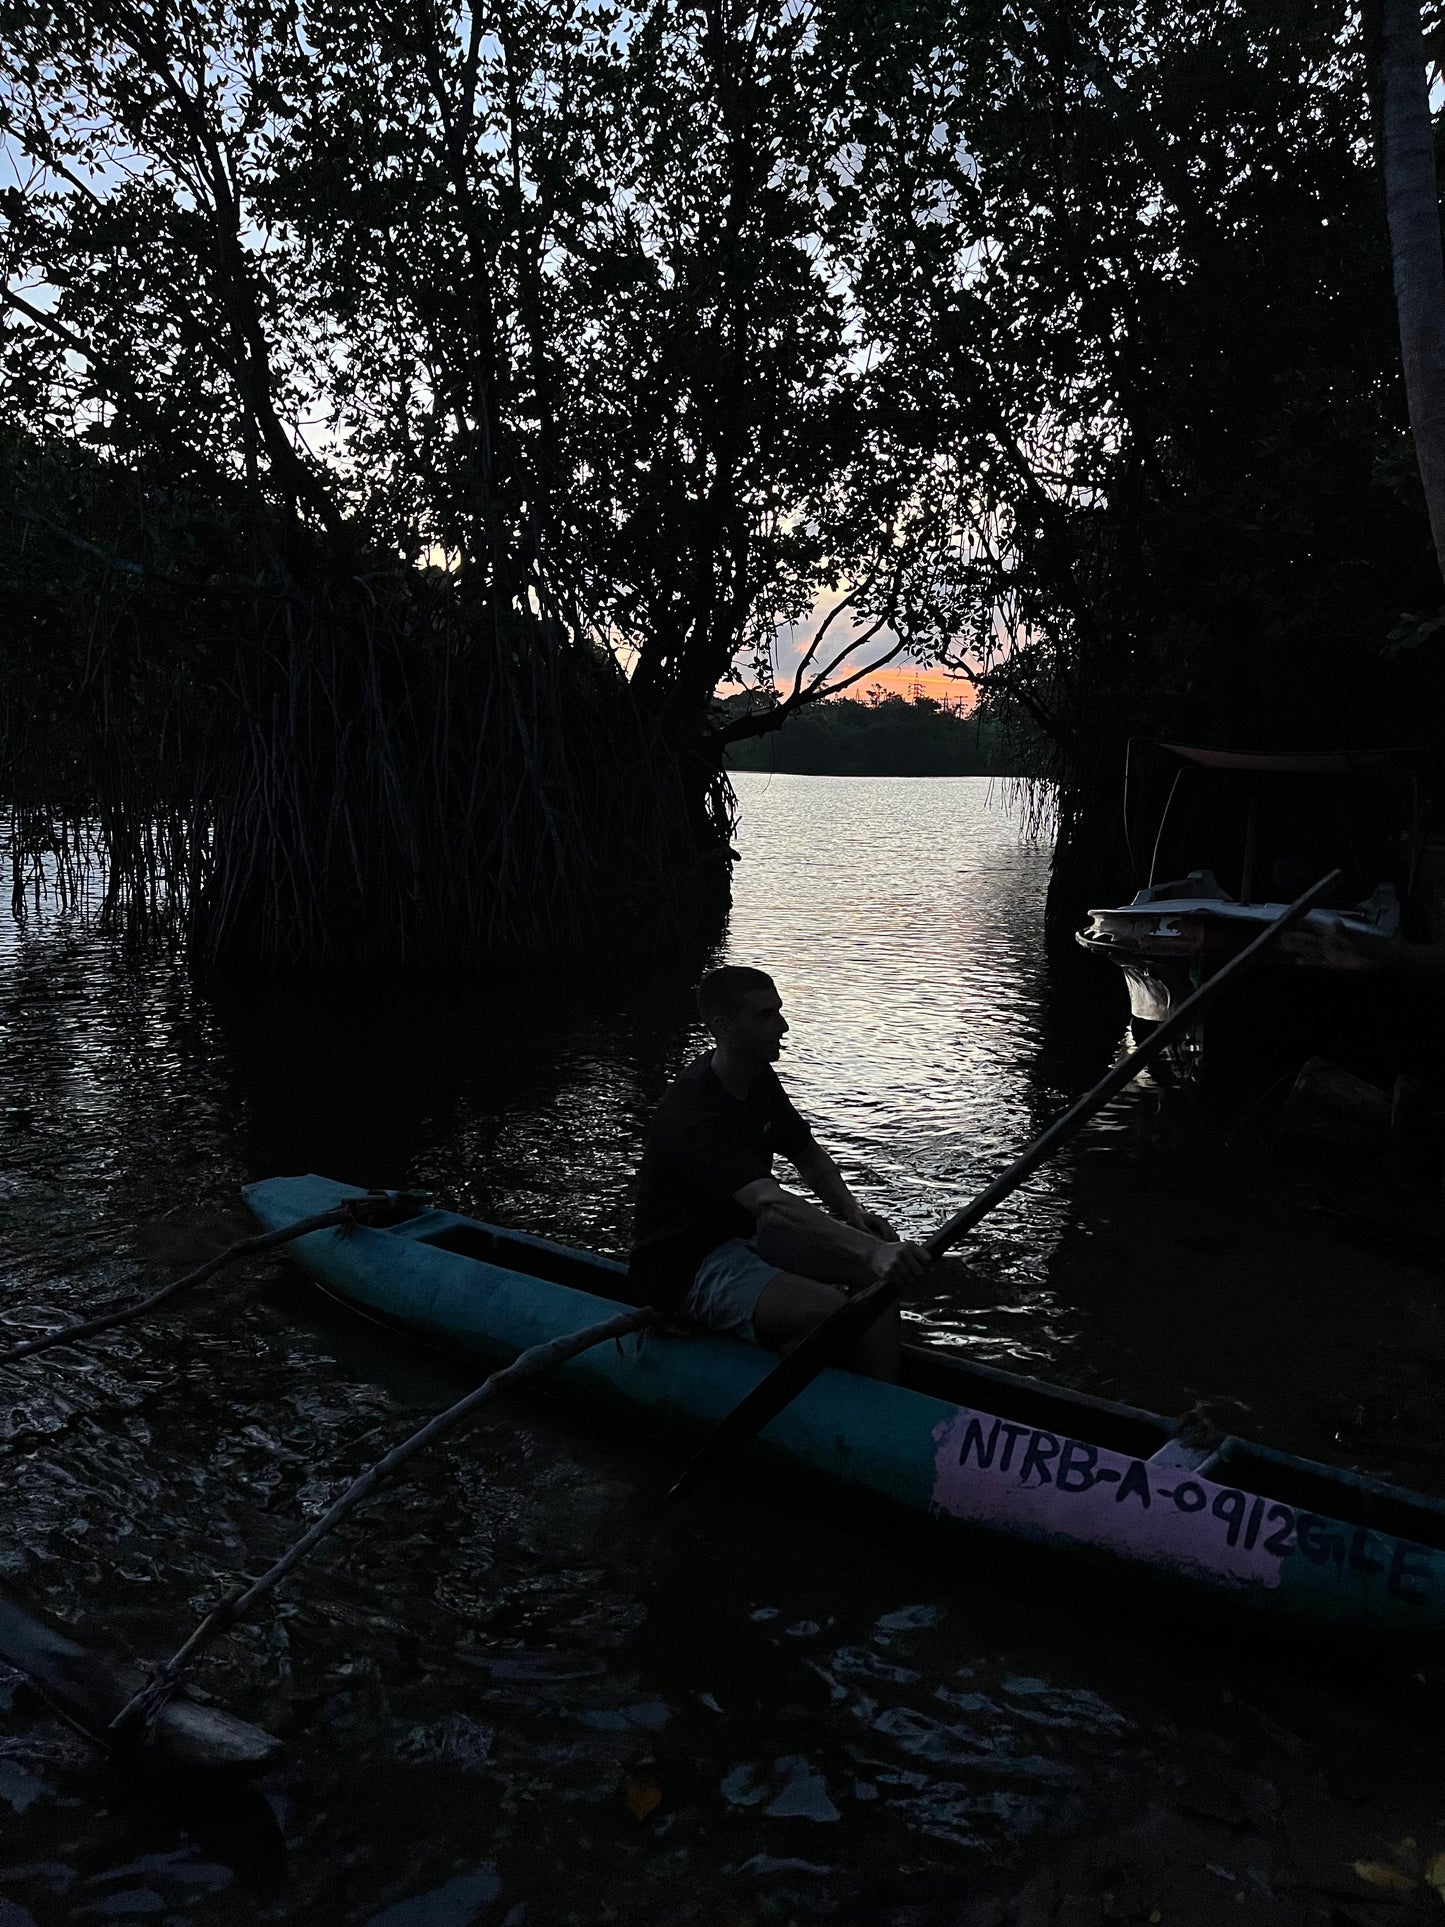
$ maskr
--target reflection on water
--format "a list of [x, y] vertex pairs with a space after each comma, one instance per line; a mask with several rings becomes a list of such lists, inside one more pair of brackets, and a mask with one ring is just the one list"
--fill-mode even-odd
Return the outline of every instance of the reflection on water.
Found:
[[[1379, 1811], [1339, 1810], [1332, 1836], [1373, 1852], [1380, 1827], [1434, 1842], [1439, 1797], [1414, 1745], [1317, 1700], [1284, 1722], [1307, 1733], [1309, 1768], [1259, 1758], [1258, 1683], [1224, 1701], [1195, 1647], [1146, 1613], [1120, 1631], [1062, 1591], [1059, 1574], [1012, 1580], [976, 1551], [956, 1562], [744, 1489], [714, 1488], [687, 1509], [661, 1503], [676, 1468], [662, 1455], [528, 1400], [490, 1413], [324, 1548], [268, 1616], [217, 1646], [199, 1677], [238, 1710], [286, 1732], [291, 1756], [257, 1798], [214, 1813], [121, 1787], [0, 1667], [0, 1922], [153, 1918], [213, 1924], [280, 1916], [396, 1927], [551, 1921], [953, 1923], [964, 1891], [1030, 1867], [1079, 1821], [1202, 1774], [1254, 1815], [1259, 1778], [1298, 1772], [1320, 1812], [1344, 1727]], [[617, 981], [604, 962], [552, 982], [197, 987], [166, 962], [132, 969], [103, 941], [45, 922], [0, 933], [0, 1317], [18, 1335], [170, 1275], [239, 1233], [235, 1190], [247, 1178], [300, 1168], [429, 1191], [464, 1208], [612, 1252], [626, 1246], [631, 1171], [657, 1094], [702, 1043], [683, 970]], [[727, 954], [775, 972], [794, 1026], [783, 1071], [802, 1107], [878, 1209], [923, 1233], [979, 1188], [1107, 1062], [1124, 1024], [1111, 978], [1086, 1021], [1044, 977], [1038, 936], [1047, 865], [981, 781], [811, 779], [741, 775], [741, 863]], [[1205, 1390], [1243, 1398], [1272, 1437], [1429, 1478], [1438, 1454], [1428, 1361], [1443, 1354], [1432, 1294], [1407, 1266], [1349, 1271], [1304, 1198], [1269, 1176], [1200, 1095], [1139, 1088], [987, 1223], [915, 1311], [936, 1337], [1175, 1410]], [[465, 1384], [450, 1368], [332, 1310], [280, 1261], [225, 1274], [177, 1316], [8, 1373], [0, 1406], [0, 1565], [58, 1613], [163, 1653], [237, 1574], [262, 1568], [357, 1470]], [[1247, 1849], [1268, 1872], [1273, 1835]]]
[[[794, 1028], [780, 1069], [800, 1106], [871, 1204], [911, 1236], [924, 1236], [995, 1177], [1068, 1100], [1038, 1078], [1045, 966], [1040, 942], [1048, 853], [1022, 840], [1003, 791], [981, 780], [831, 779], [745, 773], [738, 778], [744, 818], [728, 954], [773, 972]], [[1040, 1361], [1067, 1346], [1069, 1321], [1046, 1284], [1047, 1262], [1068, 1217], [1068, 1160], [1040, 1170], [994, 1214], [970, 1253], [989, 1287], [980, 1306], [978, 1284], [950, 1263], [931, 1297], [911, 1307], [937, 1337]]]
[[[528, 987], [462, 981], [224, 986], [204, 996], [171, 967], [132, 973], [106, 947], [44, 929], [9, 939], [3, 1018], [10, 1064], [26, 1066], [10, 1105], [13, 1185], [29, 1164], [56, 1181], [67, 1167], [87, 1193], [82, 1217], [127, 1221], [151, 1208], [157, 1184], [215, 1198], [244, 1176], [317, 1168], [357, 1182], [413, 1185], [466, 1208], [616, 1253], [627, 1245], [631, 1179], [647, 1117], [668, 1080], [703, 1044], [686, 973], [618, 984], [604, 969]], [[1066, 1098], [1036, 1076], [1043, 995], [1038, 935], [1047, 865], [984, 782], [789, 778], [742, 773], [739, 883], [726, 954], [762, 962], [778, 976], [794, 1026], [783, 1068], [799, 1103], [873, 1203], [910, 1232], [926, 1232], [999, 1170]], [[998, 1211], [975, 1250], [997, 1304], [975, 1311], [976, 1288], [946, 1268], [934, 1300], [914, 1308], [942, 1335], [1045, 1357], [1066, 1343], [1044, 1273], [1067, 1214], [1067, 1163], [1043, 1170]]]

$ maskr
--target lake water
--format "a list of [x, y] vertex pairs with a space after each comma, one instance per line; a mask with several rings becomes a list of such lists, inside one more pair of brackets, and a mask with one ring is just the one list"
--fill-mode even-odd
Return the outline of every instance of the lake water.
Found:
[[[530, 1922], [950, 1922], [1103, 1824], [1167, 1806], [1166, 1843], [1209, 1918], [1274, 1918], [1288, 1869], [1328, 1887], [1387, 1830], [1444, 1845], [1429, 1723], [1411, 1707], [1215, 1649], [1155, 1614], [1076, 1598], [1062, 1573], [1024, 1580], [728, 1486], [666, 1508], [669, 1456], [520, 1400], [450, 1444], [324, 1547], [269, 1616], [218, 1645], [197, 1676], [228, 1704], [287, 1734], [288, 1762], [255, 1795], [188, 1807], [109, 1782], [86, 1749], [0, 1667], [0, 1927], [55, 1920], [317, 1920], [411, 1927]], [[0, 929], [0, 1308], [17, 1336], [160, 1280], [243, 1232], [235, 1191], [247, 1178], [297, 1169], [422, 1190], [472, 1213], [612, 1252], [626, 1246], [630, 1177], [656, 1096], [702, 1044], [685, 973], [588, 971], [520, 986], [464, 982], [197, 987], [169, 961], [133, 966], [108, 942], [45, 917]], [[1269, 1165], [1249, 1106], [1145, 1081], [1005, 1205], [910, 1310], [936, 1341], [1171, 1411], [1206, 1395], [1240, 1400], [1242, 1430], [1440, 1488], [1445, 1466], [1435, 1395], [1445, 1344], [1430, 1276], [1341, 1245], [1300, 1180]], [[918, 1235], [952, 1213], [1109, 1062], [1123, 1035], [1123, 996], [1107, 974], [1048, 974], [1040, 945], [1047, 853], [1023, 840], [1006, 796], [978, 779], [831, 779], [741, 774], [737, 894], [725, 954], [773, 971], [793, 1026], [781, 1075], [863, 1196]], [[282, 1259], [223, 1274], [179, 1316], [11, 1371], [0, 1411], [0, 1566], [62, 1616], [163, 1654], [237, 1573], [262, 1568], [347, 1480], [465, 1381], [322, 1303]]]

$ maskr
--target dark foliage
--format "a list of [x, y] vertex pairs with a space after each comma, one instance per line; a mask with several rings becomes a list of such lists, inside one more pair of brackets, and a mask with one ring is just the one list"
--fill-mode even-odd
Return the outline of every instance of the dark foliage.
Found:
[[845, 5], [833, 17], [841, 102], [848, 95], [872, 226], [855, 277], [871, 335], [890, 343], [890, 405], [948, 449], [931, 586], [940, 630], [989, 652], [1001, 627], [1012, 640], [984, 681], [994, 701], [1025, 707], [1051, 740], [1059, 835], [1053, 911], [1066, 932], [1087, 896], [1131, 881], [1121, 810], [1126, 741], [1137, 734], [1256, 747], [1423, 741], [1437, 770], [1445, 737], [1441, 653], [1427, 621], [1439, 600], [1423, 503], [1408, 443], [1380, 191], [1372, 157], [1358, 20], [1343, 8], [1039, 3], [1021, 8]]
[[[337, 583], [323, 537], [278, 569], [267, 529], [152, 489], [66, 445], [44, 453], [11, 445], [0, 477], [0, 567], [12, 591], [0, 728], [6, 746], [13, 898], [19, 912], [41, 886], [133, 934], [180, 936], [197, 964], [375, 967], [553, 963], [591, 945], [627, 960], [650, 944], [703, 941], [723, 914], [730, 804], [722, 778], [658, 735], [609, 660], [557, 647], [542, 621], [480, 619], [444, 572], [393, 566]], [[105, 538], [76, 538], [73, 523]]]
[[609, 933], [643, 949], [718, 920], [727, 900], [730, 816], [707, 704], [740, 657], [766, 672], [773, 635], [843, 577], [869, 579], [906, 544], [911, 468], [883, 451], [838, 272], [819, 227], [815, 156], [828, 142], [818, 40], [804, 13], [761, 19], [715, 0], [696, 13], [519, 3], [495, 11], [312, 3], [303, 10], [100, 0], [49, 12], [0, 3], [0, 116], [20, 182], [6, 192], [0, 386], [9, 423], [3, 587], [25, 644], [6, 659], [1, 756], [19, 881], [99, 876], [104, 916], [187, 933], [198, 960], [478, 963], [577, 951]]
[[728, 750], [729, 768], [803, 774], [878, 776], [1017, 776], [1027, 774], [1025, 749], [1009, 741], [999, 721], [980, 709], [968, 715], [929, 698], [882, 694], [875, 700], [837, 699], [803, 707], [774, 732], [733, 741]]
[[[642, 946], [725, 903], [729, 860], [723, 746], [780, 720], [752, 709], [715, 727], [713, 690], [746, 683], [795, 711], [897, 649], [973, 673], [999, 723], [1035, 731], [1059, 836], [1053, 911], [1064, 929], [1087, 897], [1130, 881], [1121, 807], [1127, 742], [1142, 734], [1261, 746], [1418, 740], [1436, 769], [1445, 735], [1437, 580], [1409, 442], [1358, 21], [1345, 7], [971, 3], [593, 6], [228, 8], [210, 0], [84, 0], [54, 12], [0, 0], [0, 114], [20, 183], [5, 193], [0, 396], [10, 425], [4, 589], [24, 644], [6, 657], [1, 754], [22, 872], [90, 845], [110, 866], [107, 904], [154, 921], [176, 909], [206, 955], [475, 960], [591, 941], [608, 902]], [[777, 636], [790, 623], [815, 639], [798, 676], [774, 689]]]

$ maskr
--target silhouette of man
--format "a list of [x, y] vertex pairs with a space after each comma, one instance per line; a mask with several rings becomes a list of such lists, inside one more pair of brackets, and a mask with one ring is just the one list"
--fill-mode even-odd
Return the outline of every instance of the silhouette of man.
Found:
[[[760, 970], [730, 965], [707, 974], [697, 989], [698, 1009], [716, 1045], [694, 1061], [663, 1095], [649, 1135], [639, 1173], [631, 1272], [641, 1297], [665, 1310], [678, 1309], [699, 1323], [777, 1350], [787, 1350], [862, 1285], [888, 1277], [904, 1288], [920, 1284], [933, 1261], [919, 1245], [901, 1242], [887, 1222], [861, 1205], [786, 1094], [773, 1068], [789, 1028], [774, 981]], [[900, 1318], [895, 1305], [857, 1342], [851, 1362], [859, 1372], [888, 1380], [899, 1376]], [[826, 1210], [783, 1187], [772, 1175], [774, 1153], [784, 1154]]]

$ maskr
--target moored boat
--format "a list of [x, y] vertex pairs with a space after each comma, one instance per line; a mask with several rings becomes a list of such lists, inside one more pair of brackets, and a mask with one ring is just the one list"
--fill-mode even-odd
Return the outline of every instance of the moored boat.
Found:
[[[1087, 926], [1075, 936], [1080, 947], [1117, 963], [1125, 975], [1134, 1025], [1152, 1026], [1268, 926], [1282, 916], [1287, 906], [1282, 902], [1237, 901], [1227, 895], [1209, 871], [1197, 871], [1183, 879], [1141, 889], [1129, 904], [1089, 910]], [[1369, 901], [1351, 910], [1312, 910], [1303, 927], [1322, 935], [1337, 931], [1366, 945], [1390, 942], [1399, 935], [1400, 907], [1392, 888], [1385, 885]], [[1300, 987], [1315, 977], [1288, 959], [1268, 965], [1298, 1001]]]
[[[1344, 964], [1324, 946], [1303, 958], [1280, 947], [1253, 972], [1245, 993], [1215, 1007], [1201, 1029], [1205, 1064], [1257, 1067], [1263, 1060], [1318, 1053], [1365, 1062], [1388, 1058], [1414, 1027], [1418, 999], [1391, 982], [1386, 992], [1369, 964], [1372, 953], [1387, 961], [1401, 934], [1405, 896], [1420, 932], [1433, 931], [1440, 920], [1438, 893], [1422, 864], [1424, 837], [1419, 825], [1413, 751], [1380, 749], [1266, 753], [1163, 743], [1152, 746], [1175, 770], [1153, 837], [1147, 882], [1129, 901], [1092, 907], [1075, 940], [1087, 951], [1123, 972], [1134, 1032], [1143, 1036], [1283, 914], [1299, 880], [1338, 863], [1345, 869], [1337, 895], [1310, 910], [1303, 927], [1320, 938], [1343, 940]], [[1222, 863], [1239, 890], [1234, 896], [1208, 866], [1156, 883], [1161, 855], [1165, 862]]]
[[[748, 1470], [809, 1480], [914, 1516], [945, 1532], [983, 1532], [1076, 1559], [1098, 1559], [1167, 1576], [1273, 1615], [1348, 1632], [1379, 1634], [1412, 1650], [1445, 1632], [1445, 1502], [1222, 1434], [1196, 1416], [1180, 1421], [1034, 1380], [924, 1346], [906, 1346], [905, 1383], [889, 1385], [828, 1369], [767, 1426], [747, 1452]], [[629, 1301], [627, 1271], [615, 1261], [422, 1205], [402, 1204], [393, 1223], [318, 1230], [296, 1241], [294, 1255], [325, 1289], [362, 1314], [492, 1369], [526, 1348], [601, 1321]], [[716, 1334], [655, 1331], [639, 1341], [599, 1347], [562, 1366], [546, 1383], [555, 1397], [684, 1447], [695, 1443], [773, 1367], [771, 1354]], [[245, 1189], [247, 1205], [272, 1230], [366, 1193], [320, 1176], [269, 1179]]]

